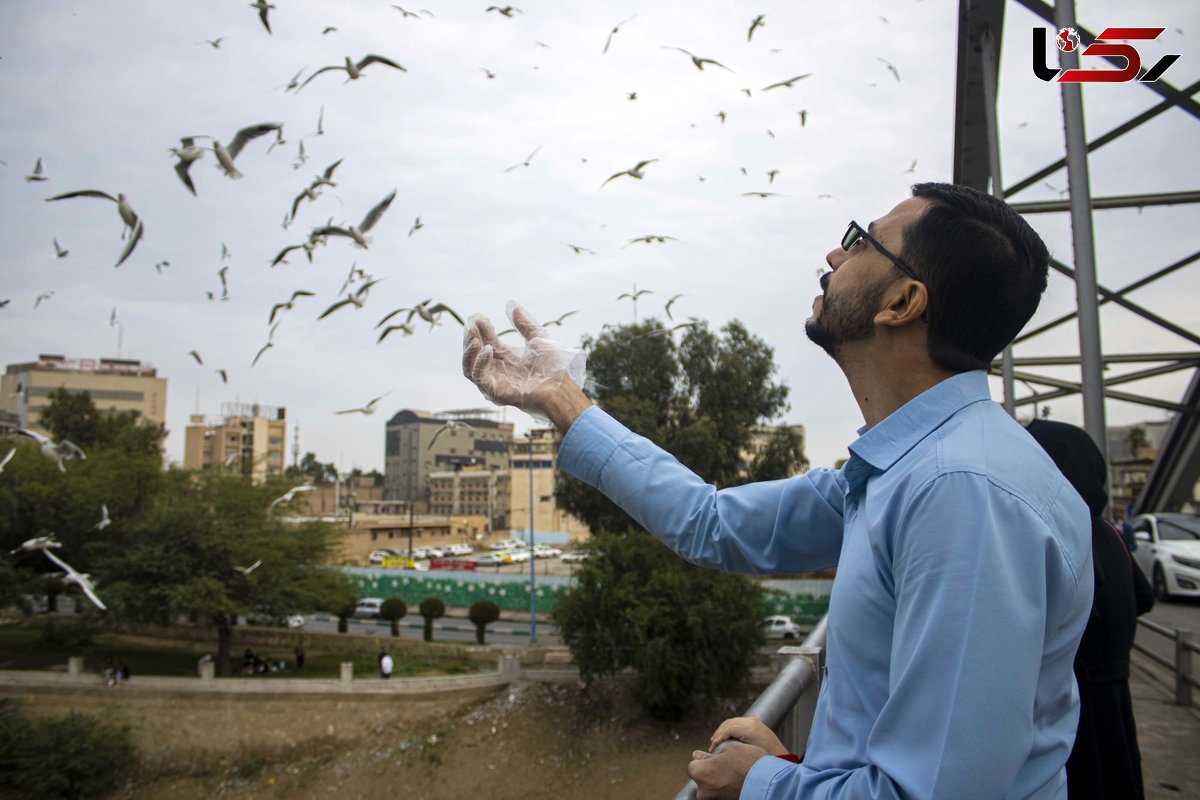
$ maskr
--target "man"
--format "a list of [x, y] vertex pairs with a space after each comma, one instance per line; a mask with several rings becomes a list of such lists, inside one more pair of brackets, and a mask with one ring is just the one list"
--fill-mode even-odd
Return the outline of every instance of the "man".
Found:
[[394, 667], [394, 660], [387, 652], [381, 652], [379, 660], [381, 679], [389, 679]]
[[1065, 798], [1065, 769], [1079, 714], [1071, 664], [1092, 603], [1088, 509], [1041, 449], [989, 396], [985, 369], [1034, 313], [1045, 287], [1048, 253], [1037, 235], [1008, 205], [974, 190], [943, 184], [917, 184], [909, 198], [865, 228], [852, 222], [840, 246], [831, 251], [805, 332], [842, 367], [865, 422], [842, 470], [816, 469], [790, 479], [715, 490], [664, 452], [602, 413], [565, 374], [566, 356], [522, 309], [510, 307], [510, 316], [528, 343], [523, 353], [507, 349], [486, 319], [473, 317], [465, 332], [463, 370], [491, 400], [546, 415], [564, 434], [558, 466], [601, 490], [682, 557], [699, 565], [746, 573], [797, 573], [838, 565], [830, 601], [825, 673], [804, 760], [795, 766], [750, 745], [731, 742], [715, 757], [700, 752], [688, 768], [702, 798]]

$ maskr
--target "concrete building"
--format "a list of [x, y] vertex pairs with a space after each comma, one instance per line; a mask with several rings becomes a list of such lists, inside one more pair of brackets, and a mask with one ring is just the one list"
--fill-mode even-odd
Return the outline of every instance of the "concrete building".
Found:
[[285, 466], [286, 412], [284, 408], [255, 404], [223, 403], [221, 416], [191, 415], [185, 434], [184, 466], [190, 470], [215, 467], [236, 470], [256, 481], [282, 476]]
[[165, 424], [166, 417], [167, 380], [158, 376], [154, 367], [137, 360], [106, 358], [90, 358], [68, 359], [63, 356], [42, 354], [34, 361], [7, 365], [5, 372], [0, 378], [0, 411], [15, 414], [21, 427], [40, 429], [41, 412], [50, 404], [49, 395], [61, 387], [75, 393], [87, 391], [98, 410], [132, 411], [153, 425]]
[[[468, 468], [504, 469], [508, 467], [509, 449], [513, 431], [513, 423], [498, 421], [500, 410], [476, 409], [454, 410], [434, 414], [427, 411], [403, 409], [386, 422], [385, 437], [384, 498], [392, 500], [404, 500], [428, 505], [432, 491], [431, 474]], [[462, 426], [446, 428], [446, 424], [453, 421], [466, 423]]]
[[485, 532], [489, 536], [498, 530], [507, 536], [510, 525], [511, 480], [509, 470], [475, 466], [458, 469], [430, 472], [429, 478], [430, 493], [427, 512], [432, 515], [459, 515], [478, 516], [490, 521]]
[[528, 436], [514, 438], [511, 447], [511, 528], [520, 539], [523, 531], [528, 531], [530, 522], [530, 486], [532, 480], [535, 537], [550, 533], [547, 543], [579, 543], [590, 537], [590, 531], [582, 521], [558, 508], [555, 496], [557, 473], [557, 454], [562, 437], [555, 428], [531, 429], [532, 442]]
[[1150, 421], [1124, 426], [1110, 426], [1107, 430], [1109, 464], [1110, 507], [1114, 515], [1123, 515], [1125, 507], [1129, 501], [1137, 501], [1143, 490], [1158, 456], [1162, 441], [1169, 425], [1169, 421]]

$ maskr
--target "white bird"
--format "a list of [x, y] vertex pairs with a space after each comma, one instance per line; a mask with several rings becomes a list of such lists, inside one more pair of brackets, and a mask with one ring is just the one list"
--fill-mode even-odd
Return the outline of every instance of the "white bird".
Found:
[[28, 182], [42, 182], [48, 180], [44, 173], [43, 159], [39, 157], [36, 162], [33, 171], [25, 176], [24, 175], [24, 180]]
[[877, 60], [884, 64], [888, 70], [892, 73], [896, 80], [900, 83], [901, 79], [897, 69], [892, 63], [881, 57], [877, 57]]
[[80, 573], [64, 561], [47, 550], [43, 549], [45, 556], [67, 573], [62, 580], [66, 584], [74, 583], [79, 587], [92, 603], [102, 610], [107, 610], [107, 607], [96, 594], [88, 576]]
[[626, 175], [638, 179], [644, 178], [644, 174], [643, 170], [645, 166], [658, 160], [659, 159], [649, 159], [637, 163], [633, 168], [615, 173], [608, 178], [601, 184], [601, 188], [609, 182], [621, 176]]
[[54, 296], [54, 290], [49, 291], [40, 293], [35, 299], [35, 310], [39, 307], [41, 302], [49, 299]]
[[174, 147], [169, 148], [170, 152], [177, 156], [179, 160], [174, 168], [178, 176], [186, 187], [192, 194], [196, 195], [195, 186], [188, 172], [192, 163], [203, 156], [204, 149], [194, 143], [196, 137], [181, 137], [180, 141], [182, 146], [178, 148]]
[[389, 392], [381, 396], [374, 398], [363, 407], [338, 411], [334, 413], [339, 414], [361, 413], [365, 415], [370, 415], [376, 412], [376, 405], [379, 401], [391, 394]]
[[254, 563], [248, 567], [233, 565], [233, 569], [245, 575], [248, 575], [262, 564], [261, 559], [254, 561]]
[[2, 473], [4, 468], [9, 462], [13, 457], [16, 452], [17, 448], [13, 447], [8, 453], [0, 462], [0, 473]]
[[258, 9], [259, 17], [263, 25], [269, 34], [272, 34], [268, 18], [268, 11], [277, 7], [266, 0], [255, 0], [255, 2], [250, 3], [250, 7]]
[[537, 154], [539, 152], [543, 145], [539, 145], [524, 161], [509, 167], [504, 170], [506, 173], [523, 166], [524, 167], [529, 167], [532, 160]]
[[65, 459], [86, 460], [86, 455], [83, 450], [67, 439], [57, 444], [47, 437], [41, 434], [20, 427], [16, 432], [34, 439], [39, 443], [43, 455], [54, 460], [60, 472], [67, 472], [63, 463]]
[[294, 499], [297, 493], [316, 490], [317, 486], [307, 485], [294, 487], [284, 494], [272, 501], [268, 508], [268, 515], [270, 515], [275, 506], [281, 503], [288, 502]]
[[315, 229], [311, 232], [309, 242], [315, 242], [319, 237], [334, 235], [344, 236], [352, 239], [357, 246], [363, 249], [367, 248], [370, 241], [366, 235], [378, 221], [394, 199], [396, 195], [395, 189], [369, 211], [357, 227], [352, 225], [347, 227], [328, 225]]
[[100, 521], [91, 529], [99, 531], [104, 529], [111, 524], [111, 519], [106, 504], [102, 503], [101, 508], [102, 515]]
[[257, 353], [252, 362], [251, 367], [253, 368], [264, 353], [269, 349], [273, 347], [273, 343], [269, 340]]
[[606, 54], [611, 44], [613, 36], [618, 33], [621, 26], [635, 18], [637, 14], [619, 23], [613, 27], [609, 34], [601, 54]]
[[664, 310], [669, 320], [673, 320], [671, 313], [671, 307], [677, 300], [686, 295], [679, 293], [671, 297], [666, 303], [664, 307]]
[[306, 290], [295, 290], [292, 294], [291, 298], [287, 301], [274, 304], [270, 313], [268, 324], [274, 323], [276, 314], [281, 310], [292, 310], [294, 307], [294, 303], [298, 298], [306, 296], [314, 296], [314, 293]]
[[62, 249], [58, 242], [56, 238], [52, 240], [55, 249], [56, 257], [60, 259], [66, 257], [70, 251]]
[[342, 70], [346, 72], [349, 80], [356, 80], [362, 77], [362, 70], [374, 63], [381, 63], [403, 72], [407, 72], [406, 68], [390, 59], [374, 54], [368, 54], [355, 63], [349, 57], [345, 57], [344, 65], [332, 65], [323, 67], [315, 71], [298, 87], [297, 92], [301, 90], [317, 76], [325, 72], [335, 70]]
[[432, 306], [427, 305], [431, 301], [427, 300], [416, 305], [410, 312], [406, 320], [406, 324], [410, 323], [413, 316], [417, 315], [423, 320], [430, 323], [432, 329], [438, 324], [441, 313], [448, 313], [461, 325], [465, 325], [461, 316], [448, 306], [443, 303], [439, 303]]
[[213, 150], [219, 166], [228, 177], [235, 179], [243, 178], [243, 174], [236, 169], [234, 161], [248, 142], [273, 131], [280, 135], [284, 123], [267, 122], [249, 126], [238, 131], [228, 145], [224, 145], [214, 138]]
[[46, 536], [37, 537], [27, 540], [15, 549], [9, 552], [13, 555], [24, 552], [32, 552], [36, 550], [40, 550], [44, 551], [49, 548], [61, 548], [63, 545], [54, 538], [54, 533]]
[[81, 197], [90, 197], [109, 200], [117, 204], [119, 214], [126, 226], [130, 231], [126, 245], [115, 266], [119, 266], [127, 259], [143, 236], [144, 232], [142, 221], [132, 208], [125, 194], [119, 192], [116, 197], [108, 193], [98, 190], [80, 190], [46, 198], [46, 202], [50, 202]]
[[477, 429], [467, 423], [456, 420], [451, 420], [442, 425], [435, 431], [434, 435], [427, 446], [427, 450], [431, 448], [443, 431], [452, 431], [460, 429], [466, 429], [473, 433], [478, 433]]
[[377, 344], [379, 343], [393, 331], [398, 330], [402, 331], [407, 336], [411, 336], [415, 334], [411, 326], [406, 324], [398, 324], [396, 325], [391, 325], [384, 329], [377, 340]]
[[336, 188], [337, 184], [332, 181], [332, 177], [334, 172], [344, 159], [339, 159], [329, 165], [321, 175], [314, 177], [314, 181], [310, 184], [310, 188], [315, 190], [323, 186], [327, 186], [332, 188]]

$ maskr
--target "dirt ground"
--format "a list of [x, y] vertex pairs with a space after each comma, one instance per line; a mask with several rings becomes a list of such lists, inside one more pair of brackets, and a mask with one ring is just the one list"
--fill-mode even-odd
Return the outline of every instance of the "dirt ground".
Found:
[[577, 685], [522, 683], [497, 692], [419, 698], [315, 697], [214, 697], [129, 691], [125, 688], [96, 691], [25, 693], [21, 698], [31, 714], [61, 714], [72, 710], [119, 719], [132, 726], [140, 762], [130, 766], [128, 786], [116, 795], [127, 800], [226, 798], [233, 800], [275, 798], [375, 798], [401, 792], [407, 800], [509, 800], [672, 798], [684, 784], [691, 751], [704, 746], [719, 721], [745, 707], [750, 695], [673, 725], [646, 719], [620, 683], [599, 684], [586, 691]]

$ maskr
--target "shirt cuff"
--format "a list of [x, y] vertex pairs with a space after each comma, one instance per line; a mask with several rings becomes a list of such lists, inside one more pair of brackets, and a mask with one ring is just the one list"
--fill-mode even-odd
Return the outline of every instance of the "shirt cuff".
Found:
[[582, 412], [574, 421], [564, 436], [557, 458], [557, 467], [598, 489], [603, 469], [622, 442], [632, 434], [630, 430], [596, 406], [591, 406]]
[[746, 776], [740, 795], [743, 800], [750, 798], [765, 798], [780, 774], [786, 770], [796, 769], [797, 765], [779, 757], [764, 757], [755, 762]]

